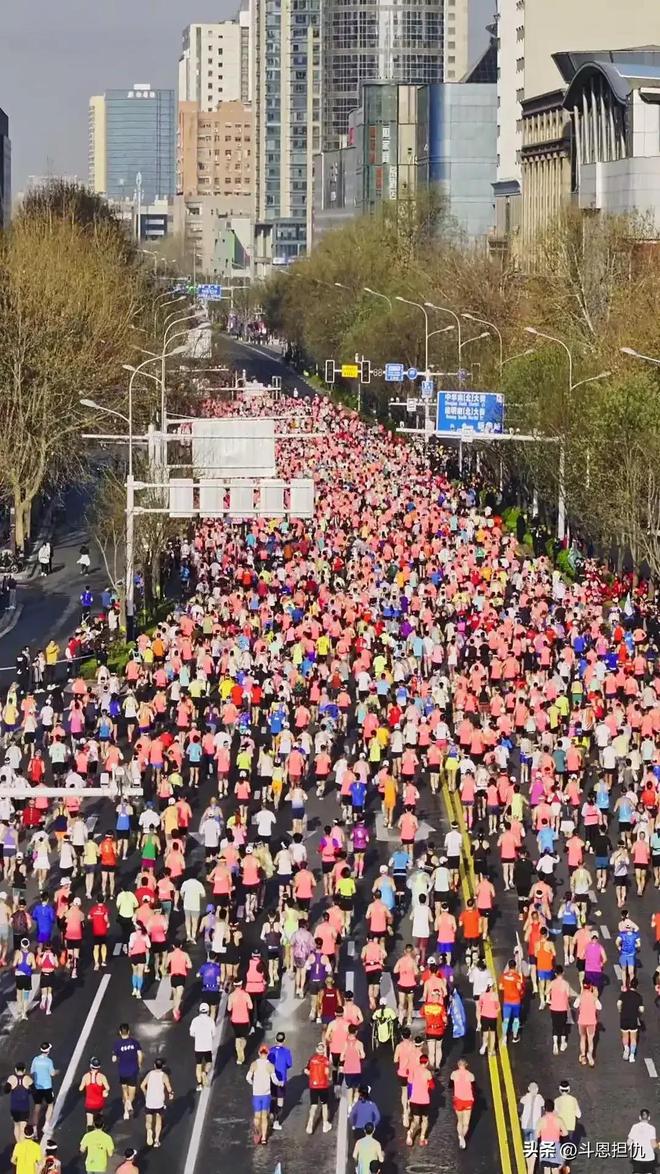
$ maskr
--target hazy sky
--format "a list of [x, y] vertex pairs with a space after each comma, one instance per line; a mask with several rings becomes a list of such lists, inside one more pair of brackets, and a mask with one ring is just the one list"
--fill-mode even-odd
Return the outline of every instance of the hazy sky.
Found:
[[88, 101], [92, 94], [138, 82], [151, 82], [155, 87], [176, 88], [182, 29], [193, 21], [223, 20], [236, 14], [240, 0], [5, 0], [0, 23], [0, 106], [9, 114], [12, 145], [13, 195], [22, 189], [29, 174], [76, 174], [82, 179], [87, 179]]
[[[222, 20], [235, 15], [240, 0], [4, 0], [0, 26], [0, 105], [9, 114], [12, 151], [14, 196], [23, 189], [27, 175], [72, 174], [86, 180], [88, 172], [88, 100], [92, 94], [138, 82], [150, 82], [156, 87], [176, 87], [182, 28], [192, 21]], [[495, 7], [495, 0], [472, 0], [474, 30], [479, 28]]]

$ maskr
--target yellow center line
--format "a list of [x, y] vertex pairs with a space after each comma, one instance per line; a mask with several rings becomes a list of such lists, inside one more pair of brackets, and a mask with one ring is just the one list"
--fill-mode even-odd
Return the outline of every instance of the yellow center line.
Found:
[[[498, 1055], [505, 1087], [507, 1109], [510, 1125], [517, 1174], [528, 1174], [518, 1110], [518, 1105], [508, 1049], [500, 1044]], [[477, 886], [473, 863], [471, 842], [465, 823], [464, 815], [458, 792], [453, 792], [448, 798], [454, 813], [452, 817], [457, 822], [463, 838], [464, 852], [462, 864], [466, 865], [472, 896], [476, 895]], [[497, 983], [497, 973], [490, 939], [488, 934], [484, 941], [484, 953], [488, 967]]]
[[[502, 1174], [513, 1174], [509, 1142], [504, 1114], [501, 1081], [496, 1057], [489, 1057], [488, 1066], [499, 1151]], [[451, 797], [446, 787], [443, 783], [442, 791], [443, 799], [449, 823], [453, 822], [454, 818]], [[462, 862], [461, 864], [460, 875], [463, 897], [465, 904], [470, 897], [470, 885]], [[463, 830], [464, 840], [466, 831]]]

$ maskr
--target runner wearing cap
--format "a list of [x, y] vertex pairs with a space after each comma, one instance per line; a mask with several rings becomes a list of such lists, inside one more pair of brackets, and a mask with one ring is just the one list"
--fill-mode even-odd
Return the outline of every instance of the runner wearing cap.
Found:
[[246, 1080], [252, 1087], [252, 1099], [254, 1126], [254, 1138], [255, 1144], [267, 1145], [272, 1097], [271, 1088], [281, 1083], [274, 1064], [269, 1057], [269, 1049], [267, 1045], [260, 1045], [257, 1057], [251, 1064], [246, 1075]]
[[194, 1043], [195, 1059], [195, 1072], [198, 1092], [208, 1085], [213, 1057], [215, 1030], [215, 1023], [210, 1014], [209, 1003], [201, 1002], [198, 1013], [192, 1020], [189, 1029], [189, 1034]]
[[79, 1086], [79, 1091], [84, 1093], [84, 1102], [87, 1126], [89, 1130], [94, 1123], [94, 1119], [105, 1106], [110, 1090], [109, 1082], [101, 1070], [100, 1063], [96, 1057], [92, 1057], [89, 1062], [89, 1069], [84, 1075]]

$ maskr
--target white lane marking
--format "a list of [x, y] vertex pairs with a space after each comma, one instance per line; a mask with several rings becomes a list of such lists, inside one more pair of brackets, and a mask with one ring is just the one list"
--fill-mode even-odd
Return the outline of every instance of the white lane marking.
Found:
[[158, 989], [155, 998], [143, 1000], [144, 1004], [151, 1013], [157, 1020], [161, 1020], [169, 1012], [171, 1005], [171, 982], [169, 976], [165, 976], [160, 979]]
[[107, 990], [111, 978], [111, 974], [106, 974], [102, 978], [82, 1029], [62, 1082], [53, 1108], [53, 1112], [48, 1129], [44, 1134], [44, 1140], [54, 1132], [63, 1109], [68, 1094], [75, 1078], [76, 1072]]
[[347, 953], [350, 958], [354, 958], [356, 951], [356, 945], [355, 941], [352, 937], [347, 944]]
[[346, 1090], [344, 1090], [340, 1098], [337, 1119], [337, 1144], [336, 1155], [335, 1174], [346, 1174], [348, 1155], [348, 1103]]
[[210, 1077], [211, 1083], [205, 1086], [198, 1096], [193, 1123], [183, 1174], [195, 1174], [196, 1167], [201, 1147], [204, 1125], [210, 1102], [212, 1086], [217, 1056], [226, 1023], [227, 1000], [225, 996], [219, 1010], [216, 1030], [213, 1043], [211, 1068]]
[[114, 944], [113, 953], [114, 958], [118, 956], [122, 953], [122, 942], [118, 942]]
[[382, 813], [378, 813], [375, 820], [376, 834], [377, 840], [384, 842], [399, 843], [400, 839], [397, 829], [393, 828], [387, 828], [385, 824], [385, 819]]
[[380, 996], [386, 1000], [388, 1008], [396, 1012], [397, 1010], [397, 1001], [392, 976], [388, 971], [384, 971], [381, 976], [380, 985]]
[[281, 979], [281, 993], [279, 999], [273, 1000], [274, 1012], [272, 1017], [273, 1023], [293, 1025], [296, 1019], [296, 1012], [301, 1004], [295, 994], [295, 981], [293, 975], [284, 972]]
[[623, 976], [622, 968], [618, 964], [614, 964], [613, 968], [616, 976], [619, 981], [621, 981]]
[[651, 1078], [657, 1079], [658, 1075], [657, 1071], [656, 1066], [653, 1060], [649, 1058], [645, 1058], [645, 1064], [649, 1074]]
[[355, 979], [354, 970], [348, 970], [345, 975], [345, 980], [344, 984], [346, 992], [354, 993]]
[[604, 939], [611, 939], [611, 933], [607, 925], [604, 924], [600, 926], [600, 931]]

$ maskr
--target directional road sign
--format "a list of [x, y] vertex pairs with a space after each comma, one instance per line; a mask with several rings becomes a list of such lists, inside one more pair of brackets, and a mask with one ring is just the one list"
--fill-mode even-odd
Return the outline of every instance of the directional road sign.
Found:
[[415, 367], [410, 367], [405, 373], [407, 378], [412, 381], [416, 380], [418, 376], [418, 371]]
[[352, 364], [342, 364], [340, 371], [342, 377], [349, 379], [357, 379], [360, 374], [360, 366], [354, 363]]
[[503, 432], [504, 416], [504, 397], [499, 393], [462, 391], [438, 391], [437, 430], [462, 433], [465, 440], [467, 434], [498, 434]]
[[432, 399], [434, 388], [433, 379], [424, 379], [421, 384], [421, 394], [423, 399], [428, 400]]
[[202, 284], [197, 286], [197, 296], [203, 300], [222, 300], [222, 286], [218, 284]]
[[404, 376], [404, 367], [403, 363], [390, 362], [385, 365], [384, 374], [385, 381], [392, 382], [399, 382], [403, 380]]

